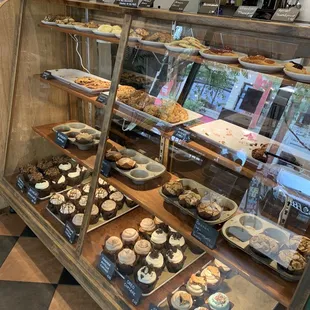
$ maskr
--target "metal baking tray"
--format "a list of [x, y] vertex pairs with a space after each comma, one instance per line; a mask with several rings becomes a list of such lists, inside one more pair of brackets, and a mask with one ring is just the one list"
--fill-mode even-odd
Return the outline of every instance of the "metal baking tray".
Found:
[[291, 282], [295, 281], [299, 281], [302, 275], [294, 275], [287, 272], [282, 269], [278, 268], [277, 263], [277, 257], [269, 258], [265, 258], [258, 255], [251, 250], [249, 246], [249, 240], [242, 242], [237, 237], [229, 236], [227, 231], [229, 227], [237, 226], [241, 228], [246, 231], [249, 235], [254, 236], [265, 232], [268, 236], [272, 237], [279, 242], [280, 246], [280, 250], [286, 248], [291, 234], [292, 233], [283, 228], [278, 226], [255, 215], [249, 214], [239, 214], [234, 217], [225, 223], [222, 229], [222, 234], [229, 244], [240, 249], [251, 256], [253, 260], [257, 262], [265, 265], [272, 269], [276, 272], [284, 279]]
[[216, 225], [224, 222], [231, 218], [234, 215], [238, 208], [238, 205], [232, 200], [225, 197], [193, 180], [189, 179], [179, 179], [182, 183], [184, 187], [193, 189], [197, 189], [198, 193], [199, 193], [203, 200], [211, 199], [216, 201], [223, 209], [223, 210], [219, 219], [211, 221], [201, 218], [197, 212], [196, 208], [186, 208], [180, 205], [178, 201], [178, 197], [174, 198], [175, 197], [169, 197], [163, 194], [161, 187], [159, 190], [159, 192], [166, 202], [172, 204], [180, 209], [181, 212], [194, 218], [197, 219], [199, 218], [210, 225]]

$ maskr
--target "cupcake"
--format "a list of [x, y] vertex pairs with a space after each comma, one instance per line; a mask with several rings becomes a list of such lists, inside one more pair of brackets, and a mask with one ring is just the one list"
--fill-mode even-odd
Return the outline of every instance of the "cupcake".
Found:
[[121, 192], [117, 191], [115, 192], [114, 192], [109, 195], [109, 199], [115, 201], [119, 210], [122, 209], [124, 201], [124, 196]]
[[177, 232], [175, 232], [171, 234], [168, 241], [168, 246], [171, 247], [178, 247], [184, 252], [186, 249], [186, 245], [184, 237], [179, 233]]
[[114, 192], [118, 191], [114, 186], [110, 185], [109, 184], [108, 191], [110, 194]]
[[191, 294], [192, 296], [199, 297], [203, 296], [204, 294], [207, 290], [207, 282], [205, 278], [194, 274], [192, 274], [186, 285], [186, 288], [187, 292]]
[[87, 168], [83, 166], [78, 164], [76, 167], [76, 171], [79, 171], [81, 176], [81, 181], [84, 180], [85, 176], [86, 176]]
[[61, 164], [62, 164], [66, 163], [70, 161], [70, 157], [69, 157], [65, 155], [56, 155], [58, 156], [53, 156], [52, 159], [53, 165], [58, 166]]
[[76, 205], [77, 211], [80, 213], [84, 213], [85, 211], [85, 209], [87, 205], [88, 197], [87, 195], [82, 195], [84, 196], [81, 196], [77, 204]]
[[172, 294], [171, 298], [168, 299], [168, 302], [171, 310], [187, 310], [191, 309], [193, 305], [193, 301], [191, 295], [185, 291], [178, 291], [173, 294]]
[[137, 285], [141, 289], [142, 293], [147, 294], [154, 290], [155, 286], [156, 283], [158, 278], [156, 272], [152, 269], [153, 268], [148, 266], [144, 266], [139, 269], [138, 270], [135, 276], [135, 280]]
[[108, 188], [109, 184], [103, 179], [99, 177], [98, 180], [98, 186], [103, 188], [106, 189]]
[[73, 187], [74, 186], [81, 183], [82, 180], [81, 171], [77, 169], [74, 171], [68, 172], [67, 176], [68, 184], [69, 185]]
[[133, 273], [134, 269], [137, 259], [137, 257], [134, 251], [128, 248], [126, 248], [122, 250], [117, 254], [117, 262], [116, 260], [117, 266], [120, 272], [126, 275], [129, 275]]
[[213, 263], [214, 263], [214, 264], [220, 271], [220, 272], [225, 274], [226, 273], [230, 272], [231, 270], [230, 268], [218, 260], [216, 258]]
[[67, 192], [67, 197], [69, 201], [76, 205], [78, 205], [79, 200], [81, 196], [81, 191], [78, 189], [72, 189]]
[[45, 175], [46, 179], [50, 180], [48, 181], [58, 180], [61, 175], [60, 170], [56, 167], [52, 167], [50, 168], [45, 171]]
[[100, 210], [104, 219], [104, 220], [108, 220], [116, 216], [117, 212], [118, 209], [116, 204], [115, 201], [111, 200], [105, 200], [101, 205]]
[[160, 228], [166, 232], [167, 234], [168, 232], [168, 225], [163, 222], [162, 220], [157, 217], [154, 217], [154, 223], [156, 227], [156, 229]]
[[164, 258], [162, 253], [157, 250], [153, 250], [146, 256], [145, 261], [145, 263], [148, 265], [153, 267], [156, 273], [157, 273], [159, 277], [165, 267], [165, 263]]
[[207, 282], [207, 285], [209, 289], [216, 290], [220, 284], [220, 281], [221, 277], [220, 272], [218, 268], [214, 266], [207, 266], [206, 268], [202, 270], [201, 274], [202, 278], [203, 276]]
[[72, 219], [72, 223], [74, 226], [77, 233], [79, 233], [82, 225], [83, 224], [84, 214], [82, 213], [77, 213], [79, 214], [75, 214]]
[[137, 205], [137, 203], [133, 200], [127, 196], [125, 196], [125, 200], [127, 207], [131, 208]]
[[143, 239], [144, 238], [150, 240], [152, 233], [155, 231], [156, 227], [154, 221], [150, 218], [144, 218], [140, 223], [139, 232]]
[[209, 221], [213, 221], [219, 219], [223, 210], [224, 209], [215, 202], [211, 202], [209, 199], [208, 201], [204, 201], [199, 204], [197, 208], [198, 215], [202, 218]]
[[97, 207], [94, 203], [91, 210], [90, 220], [89, 224], [94, 225], [92, 224], [96, 224], [99, 221], [100, 213], [98, 206]]
[[54, 213], [58, 213], [62, 204], [65, 202], [65, 197], [63, 195], [56, 193], [57, 194], [53, 194], [49, 200], [49, 206], [52, 212]]
[[44, 180], [43, 174], [39, 172], [34, 172], [28, 175], [29, 184], [32, 186], [35, 186], [35, 184], [40, 182]]
[[168, 236], [169, 238], [172, 234], [177, 232], [175, 229], [170, 226], [168, 226]]
[[70, 202], [67, 202], [62, 204], [59, 210], [60, 219], [65, 223], [67, 221], [72, 219], [76, 212], [76, 208], [74, 204]]
[[218, 292], [216, 293], [211, 295], [208, 299], [208, 304], [210, 309], [213, 310], [230, 310], [231, 307], [230, 304], [229, 298], [225, 294]]
[[64, 173], [65, 177], [68, 173], [69, 172], [72, 170], [72, 164], [69, 162], [64, 162], [66, 163], [59, 164], [58, 168], [63, 175]]
[[185, 257], [183, 253], [179, 248], [175, 247], [172, 247], [167, 251], [166, 256], [166, 265], [169, 272], [174, 273], [175, 273], [182, 269], [185, 261]]
[[163, 230], [159, 228], [160, 229], [156, 229], [151, 235], [151, 236], [150, 240], [154, 248], [155, 249], [159, 250], [164, 249], [167, 241], [167, 235]]
[[302, 274], [305, 268], [307, 263], [305, 258], [298, 252], [294, 250], [282, 250], [279, 252], [278, 259], [278, 266], [285, 271], [291, 274]]
[[88, 183], [84, 185], [82, 189], [83, 196], [84, 195], [88, 195], [90, 191], [90, 183]]
[[25, 180], [25, 181], [29, 181], [29, 180], [28, 176], [36, 172], [38, 172], [36, 166], [31, 164], [27, 164], [27, 165], [20, 168], [19, 169], [20, 172], [23, 176]]
[[50, 168], [53, 167], [53, 162], [50, 160], [46, 159], [42, 159], [42, 160], [38, 162], [37, 167], [39, 171], [43, 173]]
[[135, 253], [138, 255], [141, 260], [141, 261], [148, 255], [151, 250], [152, 249], [151, 244], [148, 240], [140, 239], [142, 240], [139, 240], [135, 243], [134, 248]]
[[51, 189], [50, 182], [44, 179], [39, 182], [36, 183], [35, 186], [34, 186], [38, 193], [39, 197], [39, 198], [43, 198], [48, 196], [50, 195]]
[[132, 228], [128, 228], [124, 230], [121, 235], [121, 238], [123, 242], [124, 246], [129, 246], [127, 247], [133, 248], [139, 236], [138, 232], [134, 229]]
[[67, 187], [67, 182], [68, 184], [66, 177], [62, 175], [61, 175], [56, 179], [51, 181], [51, 185], [53, 189], [57, 192], [65, 190]]
[[103, 249], [104, 254], [112, 261], [115, 262], [118, 254], [123, 248], [123, 244], [120, 238], [119, 238], [115, 236], [111, 236], [113, 237], [109, 237], [105, 242]]
[[177, 197], [183, 193], [184, 189], [181, 181], [171, 181], [163, 185], [162, 190], [163, 194], [170, 197]]
[[179, 194], [178, 200], [181, 206], [185, 207], [186, 208], [195, 208], [200, 204], [201, 200], [201, 196], [193, 191], [189, 190], [185, 190], [180, 196]]
[[257, 235], [252, 237], [249, 242], [249, 245], [251, 249], [255, 253], [260, 256], [266, 258], [272, 258], [276, 256], [278, 254], [279, 250], [279, 246], [278, 242], [274, 239], [270, 237], [263, 234], [259, 234]]
[[107, 151], [105, 157], [106, 159], [110, 161], [115, 162], [122, 158], [122, 154], [120, 152], [114, 151]]
[[289, 245], [290, 249], [295, 250], [296, 250], [307, 259], [310, 258], [310, 239], [307, 237], [299, 235], [295, 235], [297, 236], [293, 236], [289, 241]]
[[101, 205], [108, 196], [108, 192], [103, 188], [97, 188], [95, 192], [95, 200], [98, 205]]

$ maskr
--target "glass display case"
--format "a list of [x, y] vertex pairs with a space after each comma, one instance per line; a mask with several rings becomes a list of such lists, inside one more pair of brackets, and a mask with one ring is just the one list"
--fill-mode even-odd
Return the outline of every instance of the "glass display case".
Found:
[[18, 54], [15, 79], [12, 84], [14, 94], [10, 109], [10, 130], [7, 141], [5, 171], [0, 187], [2, 193], [25, 222], [103, 309], [295, 309], [305, 309], [309, 294], [310, 214], [309, 132], [310, 112], [308, 106], [310, 71], [308, 66], [310, 31], [306, 26], [173, 12], [157, 9], [130, 9], [111, 4], [81, 1], [45, 2], [24, 1], [17, 40]]

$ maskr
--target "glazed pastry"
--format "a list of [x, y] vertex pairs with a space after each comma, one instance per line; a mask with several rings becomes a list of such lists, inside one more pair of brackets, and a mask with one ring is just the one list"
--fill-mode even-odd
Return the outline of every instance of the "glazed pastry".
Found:
[[107, 152], [106, 153], [105, 158], [110, 161], [115, 162], [122, 158], [122, 154], [120, 152], [114, 151], [109, 151]]
[[156, 229], [160, 228], [167, 233], [168, 233], [168, 225], [163, 222], [162, 220], [157, 217], [154, 217], [154, 223], [156, 227]]
[[65, 162], [67, 163], [58, 164], [60, 165], [58, 167], [61, 172], [65, 175], [67, 175], [70, 170], [71, 172], [72, 166], [73, 165], [69, 162]]
[[84, 217], [84, 214], [80, 213], [76, 214], [75, 214], [72, 219], [72, 223], [74, 226], [77, 233], [79, 233], [82, 226], [83, 221]]
[[66, 223], [67, 220], [71, 220], [75, 214], [76, 213], [76, 209], [75, 205], [70, 202], [67, 202], [62, 204], [59, 210], [59, 214], [62, 221], [62, 222]]
[[86, 184], [85, 184], [82, 189], [82, 191], [84, 195], [88, 195], [90, 191], [90, 183]]
[[175, 273], [182, 269], [185, 261], [185, 257], [182, 252], [181, 250], [176, 247], [172, 247], [167, 251], [166, 256], [166, 265], [169, 272], [174, 273]]
[[92, 224], [96, 224], [99, 220], [100, 214], [98, 206], [97, 206], [93, 204], [91, 211], [90, 220], [89, 224], [94, 225]]
[[89, 144], [93, 143], [94, 138], [92, 137], [94, 136], [88, 133], [79, 133], [76, 137], [76, 142], [80, 144]]
[[108, 192], [103, 188], [97, 188], [95, 192], [95, 199], [98, 205], [101, 205], [108, 196]]
[[197, 296], [198, 297], [203, 295], [207, 290], [207, 282], [205, 278], [194, 274], [192, 274], [186, 285], [186, 289], [188, 293], [189, 293], [193, 296]]
[[183, 207], [188, 208], [195, 208], [199, 205], [201, 200], [201, 196], [191, 190], [187, 190], [182, 193], [184, 194], [179, 195], [178, 200], [179, 198], [179, 202]]
[[117, 205], [118, 209], [118, 210], [122, 209], [124, 201], [124, 196], [121, 192], [117, 191], [115, 192], [114, 192], [109, 195], [109, 199], [115, 201]]
[[296, 250], [301, 254], [307, 259], [310, 258], [310, 240], [309, 238], [304, 236], [296, 235], [289, 240], [289, 245], [290, 249], [295, 250]]
[[51, 181], [51, 185], [54, 190], [58, 192], [59, 191], [65, 190], [67, 187], [67, 179], [64, 175], [60, 175], [59, 178], [56, 179]]
[[53, 162], [51, 160], [43, 159], [42, 160], [38, 162], [37, 167], [39, 171], [43, 173], [48, 169], [52, 167], [53, 167]]
[[48, 180], [52, 181], [54, 180], [58, 180], [61, 174], [60, 173], [59, 169], [56, 167], [52, 167], [48, 169], [45, 172], [45, 176]]
[[219, 269], [221, 273], [226, 273], [232, 270], [227, 266], [218, 260], [216, 258], [214, 261], [215, 266]]
[[35, 186], [34, 186], [38, 193], [40, 198], [42, 198], [46, 197], [50, 195], [51, 189], [50, 182], [44, 179], [39, 182], [36, 183]]
[[161, 229], [157, 229], [151, 234], [151, 238], [150, 240], [152, 244], [154, 249], [160, 250], [164, 248], [167, 241], [167, 234]]
[[67, 192], [67, 197], [69, 200], [71, 202], [76, 205], [77, 205], [79, 200], [81, 196], [81, 194], [80, 190], [76, 189], [72, 189]]
[[137, 258], [137, 257], [134, 251], [128, 248], [125, 248], [118, 253], [117, 258], [117, 265], [119, 269], [120, 272], [126, 275], [129, 275], [133, 273], [135, 264], [136, 264]]
[[80, 170], [77, 170], [69, 172], [68, 173], [67, 175], [68, 185], [73, 186], [77, 185], [77, 184], [81, 183], [82, 179], [81, 172]]
[[150, 267], [148, 266], [144, 266], [139, 269], [138, 270], [135, 276], [136, 283], [140, 288], [144, 294], [150, 293], [155, 287], [155, 285], [157, 281], [157, 276], [156, 272]]
[[219, 219], [223, 210], [222, 207], [215, 202], [212, 202], [208, 200], [209, 201], [203, 201], [198, 205], [197, 210], [198, 213], [200, 217], [206, 220], [213, 221]]
[[128, 170], [132, 169], [136, 166], [136, 162], [130, 158], [129, 158], [123, 157], [125, 158], [122, 158], [116, 162], [117, 167], [119, 167], [121, 169]]
[[138, 232], [134, 229], [132, 228], [128, 228], [124, 230], [121, 235], [121, 238], [124, 244], [124, 246], [127, 246], [133, 248], [139, 236]]
[[140, 223], [139, 231], [141, 236], [149, 240], [152, 234], [156, 228], [154, 221], [150, 218], [144, 218]]
[[184, 291], [176, 291], [171, 297], [169, 304], [171, 309], [176, 310], [187, 310], [191, 309], [193, 305], [193, 301], [191, 295], [188, 293]]
[[277, 241], [274, 239], [267, 236], [263, 234], [259, 234], [259, 235], [254, 236], [250, 239], [249, 244], [250, 248], [257, 254], [266, 257], [271, 258], [278, 254], [279, 249], [279, 245]]
[[208, 300], [208, 304], [211, 310], [230, 310], [230, 303], [229, 298], [225, 294], [218, 292], [209, 297]]
[[108, 220], [116, 216], [117, 211], [118, 209], [116, 204], [115, 201], [111, 200], [105, 200], [101, 205], [101, 212], [104, 219], [104, 220]]
[[56, 193], [57, 194], [53, 194], [49, 200], [49, 205], [53, 213], [58, 213], [62, 204], [65, 202], [65, 197], [63, 195]]
[[116, 237], [117, 236], [112, 236], [107, 239], [103, 248], [103, 251], [108, 258], [112, 261], [115, 262], [117, 257], [117, 255], [123, 248], [123, 244], [120, 238]]
[[157, 250], [153, 250], [146, 256], [145, 261], [145, 263], [148, 265], [153, 267], [155, 271], [158, 275], [159, 276], [162, 272], [165, 266], [164, 258], [162, 253]]
[[183, 193], [184, 189], [181, 181], [171, 181], [163, 185], [162, 190], [164, 195], [173, 197], [177, 197]]
[[142, 240], [139, 240], [135, 243], [134, 248], [135, 253], [142, 259], [148, 255], [151, 250], [152, 249], [151, 244], [148, 240], [140, 239]]
[[219, 284], [220, 284], [220, 280], [221, 276], [220, 272], [218, 268], [214, 266], [207, 266], [203, 271], [202, 269], [201, 276], [204, 277], [206, 279], [208, 288], [215, 290], [216, 290]]
[[170, 235], [169, 240], [168, 242], [169, 246], [176, 247], [180, 248], [183, 252], [185, 251], [186, 247], [185, 239], [184, 238], [180, 233], [176, 232], [175, 232]]
[[77, 209], [79, 213], [84, 213], [87, 203], [88, 199], [88, 196], [87, 195], [83, 195], [79, 200], [76, 206]]
[[35, 186], [35, 184], [40, 182], [44, 180], [43, 174], [39, 172], [34, 172], [30, 174], [29, 173], [28, 178], [30, 185]]
[[278, 256], [278, 260], [280, 267], [289, 273], [294, 274], [301, 274], [304, 270], [306, 266], [306, 259], [298, 252], [294, 250], [283, 250], [281, 251], [280, 251]]

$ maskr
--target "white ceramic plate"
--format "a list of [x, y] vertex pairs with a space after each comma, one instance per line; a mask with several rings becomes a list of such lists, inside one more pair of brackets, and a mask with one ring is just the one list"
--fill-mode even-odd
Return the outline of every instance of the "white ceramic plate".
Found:
[[256, 71], [268, 73], [272, 73], [282, 71], [282, 70], [284, 67], [284, 62], [283, 62], [276, 60], [277, 64], [278, 65], [263, 65], [250, 63], [243, 61], [242, 60], [242, 59], [244, 56], [238, 58], [238, 60], [241, 65], [247, 69], [253, 70]]
[[96, 34], [102, 36], [113, 37], [116, 35], [110, 32], [104, 32], [100, 31], [97, 29], [92, 29], [92, 32]]
[[74, 28], [79, 31], [86, 32], [92, 32], [92, 29], [87, 27], [79, 26], [75, 25]]
[[[137, 42], [138, 40], [138, 38], [136, 37], [129, 37], [128, 40], [132, 42]], [[116, 36], [119, 40], [121, 36], [121, 35], [122, 34], [115, 34], [115, 38]]]
[[144, 45], [148, 46], [159, 47], [163, 47], [166, 45], [163, 43], [159, 42], [149, 41], [141, 39], [138, 39], [138, 43], [139, 42]]
[[[284, 73], [291, 78], [297, 81], [303, 82], [310, 83], [310, 74], [301, 74], [289, 71], [284, 68]], [[310, 67], [305, 67], [307, 70], [308, 71], [310, 72]]]
[[57, 25], [57, 23], [56, 22], [52, 22], [41, 20], [41, 23], [48, 25]]
[[217, 55], [205, 53], [201, 50], [199, 52], [202, 57], [207, 59], [209, 60], [221, 62], [226, 63], [236, 63], [238, 62], [238, 58], [242, 56], [246, 56], [239, 53], [235, 53], [237, 54], [234, 56], [227, 56]]
[[191, 54], [195, 55], [198, 54], [199, 50], [200, 49], [193, 49], [180, 47], [176, 46], [172, 46], [169, 44], [165, 44], [166, 49], [168, 49], [170, 51], [174, 52], [187, 54]]
[[58, 24], [56, 25], [62, 28], [73, 29], [75, 28], [74, 25], [68, 24]]

